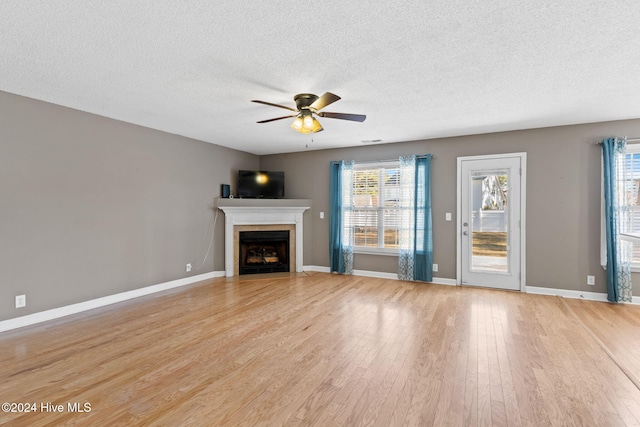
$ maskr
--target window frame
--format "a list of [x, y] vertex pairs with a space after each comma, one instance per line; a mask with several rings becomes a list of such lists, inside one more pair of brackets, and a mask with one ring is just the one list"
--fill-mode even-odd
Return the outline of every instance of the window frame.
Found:
[[[383, 255], [390, 256], [398, 256], [399, 252], [399, 248], [387, 248], [383, 247], [384, 243], [384, 232], [385, 228], [384, 219], [384, 214], [385, 210], [396, 210], [400, 207], [385, 207], [383, 197], [380, 197], [381, 192], [380, 185], [384, 176], [384, 171], [388, 169], [396, 169], [399, 173], [400, 165], [399, 160], [391, 160], [387, 161], [365, 162], [360, 163], [356, 162], [354, 165], [354, 176], [356, 171], [366, 169], [377, 169], [379, 175], [378, 186], [378, 199], [377, 206], [369, 208], [360, 208], [352, 207], [352, 212], [357, 210], [360, 211], [367, 210], [377, 212], [378, 218], [377, 224], [378, 232], [378, 247], [364, 246], [357, 246], [354, 241], [353, 252], [359, 254]], [[355, 189], [352, 185], [351, 194], [352, 199], [357, 195], [353, 194]], [[355, 227], [354, 223], [351, 227]]]
[[[630, 154], [640, 154], [640, 144], [627, 143], [625, 150], [625, 155]], [[631, 272], [640, 272], [640, 259], [634, 262], [632, 257], [631, 268]], [[640, 205], [635, 205], [637, 206], [630, 207], [630, 210], [634, 212], [640, 212]], [[640, 243], [633, 242], [634, 248], [635, 253], [636, 245], [640, 245]]]

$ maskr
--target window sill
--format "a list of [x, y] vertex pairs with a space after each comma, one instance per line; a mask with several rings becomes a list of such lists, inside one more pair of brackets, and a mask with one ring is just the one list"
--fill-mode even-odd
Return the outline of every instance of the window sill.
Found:
[[389, 256], [398, 256], [398, 250], [394, 249], [373, 248], [363, 247], [354, 247], [354, 254], [378, 255]]
[[[630, 269], [631, 273], [640, 273], [640, 264], [634, 263], [635, 264], [631, 264]], [[606, 265], [601, 265], [604, 271], [605, 270], [606, 272]]]

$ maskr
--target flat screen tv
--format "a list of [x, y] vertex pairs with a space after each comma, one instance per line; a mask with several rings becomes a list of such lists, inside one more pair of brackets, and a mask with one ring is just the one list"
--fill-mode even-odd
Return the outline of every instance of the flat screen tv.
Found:
[[239, 170], [237, 188], [238, 197], [243, 198], [266, 198], [273, 199], [284, 198], [284, 172], [262, 171]]

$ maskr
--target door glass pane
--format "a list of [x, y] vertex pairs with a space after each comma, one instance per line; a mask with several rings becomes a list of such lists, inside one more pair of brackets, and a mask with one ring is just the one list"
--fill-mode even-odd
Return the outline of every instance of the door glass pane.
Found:
[[471, 243], [471, 271], [508, 272], [508, 197], [509, 180], [507, 170], [485, 170], [472, 172], [470, 185], [471, 195], [471, 232], [472, 236]]

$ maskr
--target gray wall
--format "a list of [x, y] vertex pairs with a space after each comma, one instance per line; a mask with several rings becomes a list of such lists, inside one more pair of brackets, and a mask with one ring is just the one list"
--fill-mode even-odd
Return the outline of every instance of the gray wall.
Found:
[[[185, 277], [224, 269], [224, 216], [221, 212], [216, 220], [214, 251], [205, 258], [214, 210], [214, 198], [220, 195], [220, 183], [230, 183], [237, 169], [258, 169], [258, 156], [229, 149], [6, 93], [0, 91], [0, 320], [11, 318]], [[14, 309], [14, 296], [26, 293], [27, 308]], [[186, 262], [200, 268], [185, 273]]]
[[[306, 265], [328, 266], [328, 219], [319, 219], [319, 211], [329, 212], [328, 184], [329, 161], [347, 159], [362, 161], [396, 158], [400, 155], [430, 153], [434, 155], [432, 166], [432, 198], [434, 241], [434, 262], [439, 264], [438, 277], [456, 279], [456, 177], [457, 157], [464, 156], [521, 152], [527, 152], [527, 234], [526, 239], [527, 261], [527, 285], [591, 292], [605, 292], [606, 274], [599, 264], [600, 230], [600, 149], [596, 142], [610, 136], [640, 137], [640, 120], [621, 121], [441, 139], [265, 156], [260, 157], [260, 167], [265, 170], [284, 170], [287, 178], [287, 196], [313, 199], [311, 234], [305, 234], [304, 256]], [[397, 257], [355, 254], [354, 268], [382, 272], [397, 272]], [[634, 274], [634, 295], [640, 295], [640, 274]], [[586, 286], [586, 275], [596, 276], [596, 286]], [[454, 217], [452, 222], [445, 222], [445, 212], [451, 212]]]

